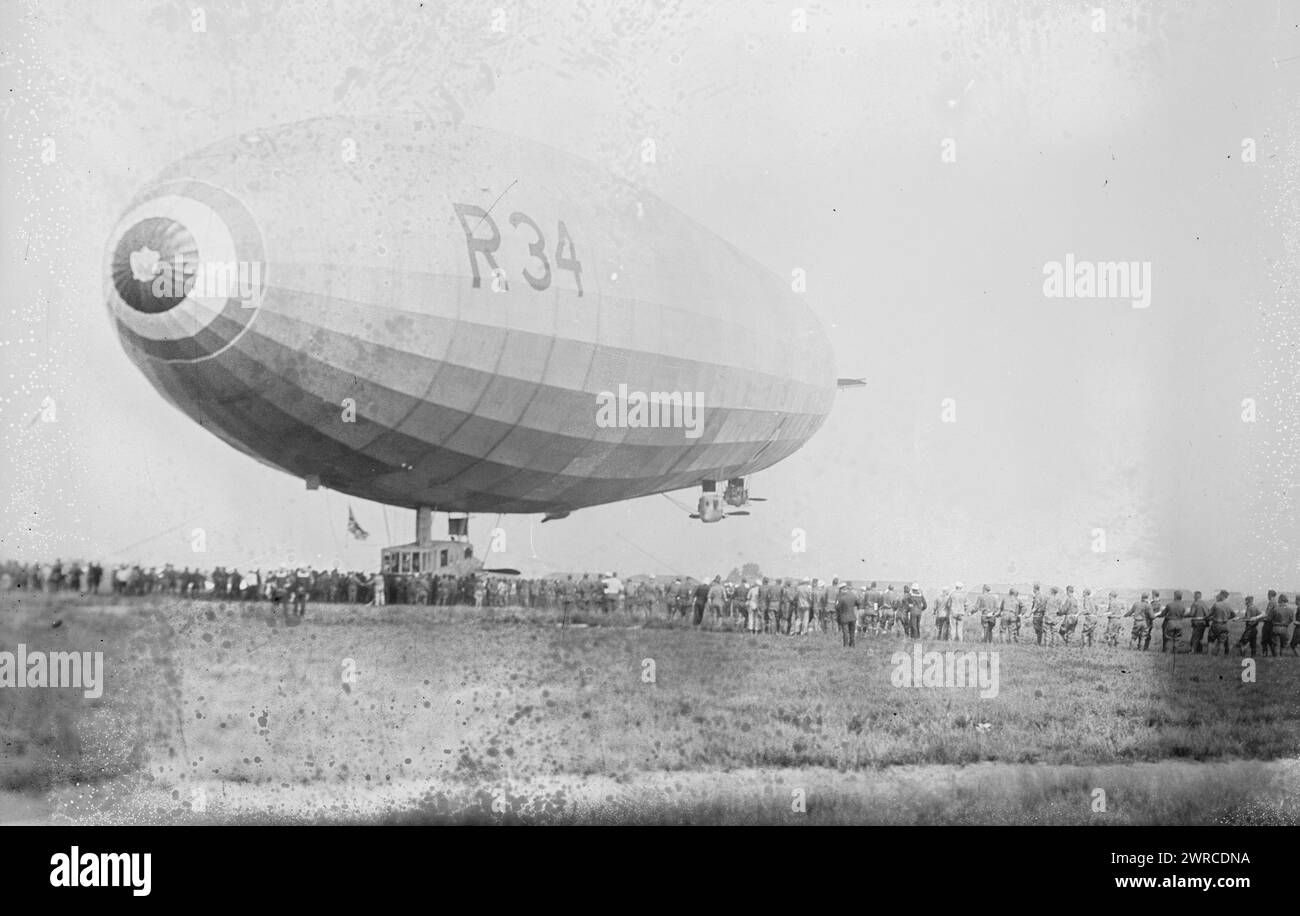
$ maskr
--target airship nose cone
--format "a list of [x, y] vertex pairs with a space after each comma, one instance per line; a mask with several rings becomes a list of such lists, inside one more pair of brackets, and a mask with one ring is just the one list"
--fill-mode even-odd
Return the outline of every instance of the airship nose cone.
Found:
[[110, 271], [113, 284], [123, 303], [138, 312], [151, 315], [167, 312], [181, 303], [193, 286], [199, 255], [196, 239], [181, 222], [165, 217], [147, 217], [129, 227], [121, 236], [112, 255]]
[[250, 210], [230, 193], [200, 180], [184, 179], [161, 183], [144, 194], [122, 217], [108, 239], [105, 268], [107, 304], [124, 346], [133, 357], [181, 363], [207, 358], [228, 347], [250, 323], [261, 302], [267, 278], [262, 236]]

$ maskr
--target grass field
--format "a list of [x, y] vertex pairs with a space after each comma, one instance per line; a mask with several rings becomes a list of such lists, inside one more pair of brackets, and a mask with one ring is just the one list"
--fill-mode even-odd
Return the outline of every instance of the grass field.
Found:
[[[1240, 659], [1117, 650], [992, 645], [999, 654], [999, 695], [981, 699], [978, 689], [895, 687], [892, 655], [913, 649], [910, 641], [868, 638], [846, 651], [835, 633], [792, 638], [696, 631], [615, 616], [562, 630], [551, 613], [519, 610], [314, 607], [298, 626], [271, 617], [266, 607], [204, 601], [112, 604], [8, 598], [0, 606], [0, 649], [104, 651], [107, 681], [102, 698], [88, 701], [78, 689], [5, 688], [0, 694], [0, 817], [7, 820], [119, 822], [194, 821], [876, 823], [1297, 823], [1294, 788], [1300, 771], [1300, 658], [1259, 659], [1255, 682], [1243, 683]], [[1105, 810], [1095, 810], [1098, 789], [1105, 791]]]

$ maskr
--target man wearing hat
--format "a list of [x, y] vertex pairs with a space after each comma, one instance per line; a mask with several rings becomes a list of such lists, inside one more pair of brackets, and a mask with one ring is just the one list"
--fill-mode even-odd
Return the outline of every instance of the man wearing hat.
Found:
[[855, 646], [855, 636], [857, 621], [857, 615], [860, 602], [857, 594], [847, 582], [839, 587], [835, 602], [836, 616], [842, 639], [842, 646], [851, 648]]
[[921, 592], [919, 584], [914, 582], [908, 588], [903, 600], [904, 604], [904, 611], [907, 616], [909, 635], [915, 639], [921, 639], [921, 622], [922, 616], [927, 607], [927, 602]]
[[986, 583], [982, 587], [982, 591], [976, 602], [976, 609], [980, 616], [980, 620], [983, 631], [983, 642], [992, 644], [993, 640], [993, 634], [1000, 612], [997, 600], [992, 594], [990, 586]]

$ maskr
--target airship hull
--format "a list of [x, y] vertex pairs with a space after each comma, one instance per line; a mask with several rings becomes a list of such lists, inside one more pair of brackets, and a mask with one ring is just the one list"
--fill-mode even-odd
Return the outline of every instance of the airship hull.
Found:
[[[170, 167], [134, 201], [109, 242], [108, 305], [126, 351], [166, 399], [232, 446], [286, 472], [382, 504], [472, 512], [559, 512], [752, 474], [792, 454], [820, 427], [834, 399], [835, 375], [829, 343], [808, 308], [788, 286], [698, 224], [642, 191], [556, 150], [482, 129], [463, 126], [322, 119], [230, 140]], [[242, 272], [218, 289], [207, 274], [212, 259]], [[174, 263], [179, 289], [157, 294], [161, 265]], [[636, 408], [653, 395], [665, 398], [655, 426]]]

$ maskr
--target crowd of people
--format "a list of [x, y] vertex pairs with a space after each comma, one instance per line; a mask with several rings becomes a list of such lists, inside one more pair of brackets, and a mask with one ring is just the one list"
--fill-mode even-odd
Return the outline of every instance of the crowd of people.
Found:
[[[664, 578], [637, 576], [625, 583], [617, 574], [571, 574], [532, 578], [483, 572], [406, 574], [279, 567], [273, 570], [200, 569], [53, 561], [47, 564], [10, 562], [0, 563], [0, 591], [193, 597], [281, 603], [302, 617], [309, 602], [530, 608], [562, 610], [565, 621], [574, 613], [628, 612], [646, 619], [682, 620], [701, 628], [733, 627], [749, 633], [796, 636], [839, 628], [843, 646], [855, 646], [859, 634], [964, 642], [969, 634], [985, 643], [1030, 641], [1038, 645], [1120, 646], [1149, 651], [1154, 633], [1159, 632], [1162, 651], [1178, 651], [1187, 626], [1187, 652], [1225, 654], [1300, 654], [1300, 626], [1296, 625], [1296, 601], [1271, 589], [1262, 607], [1248, 594], [1240, 610], [1230, 604], [1227, 590], [1218, 590], [1212, 602], [1196, 590], [1188, 600], [1179, 589], [1166, 598], [1153, 588], [1126, 602], [1112, 589], [1103, 597], [1086, 587], [1076, 596], [1074, 586], [1041, 588], [1037, 583], [1023, 596], [1015, 586], [1000, 594], [987, 585], [969, 593], [959, 581], [928, 600], [916, 582], [899, 586], [831, 580], [760, 577]], [[1229, 636], [1229, 623], [1244, 626], [1235, 641]]]

